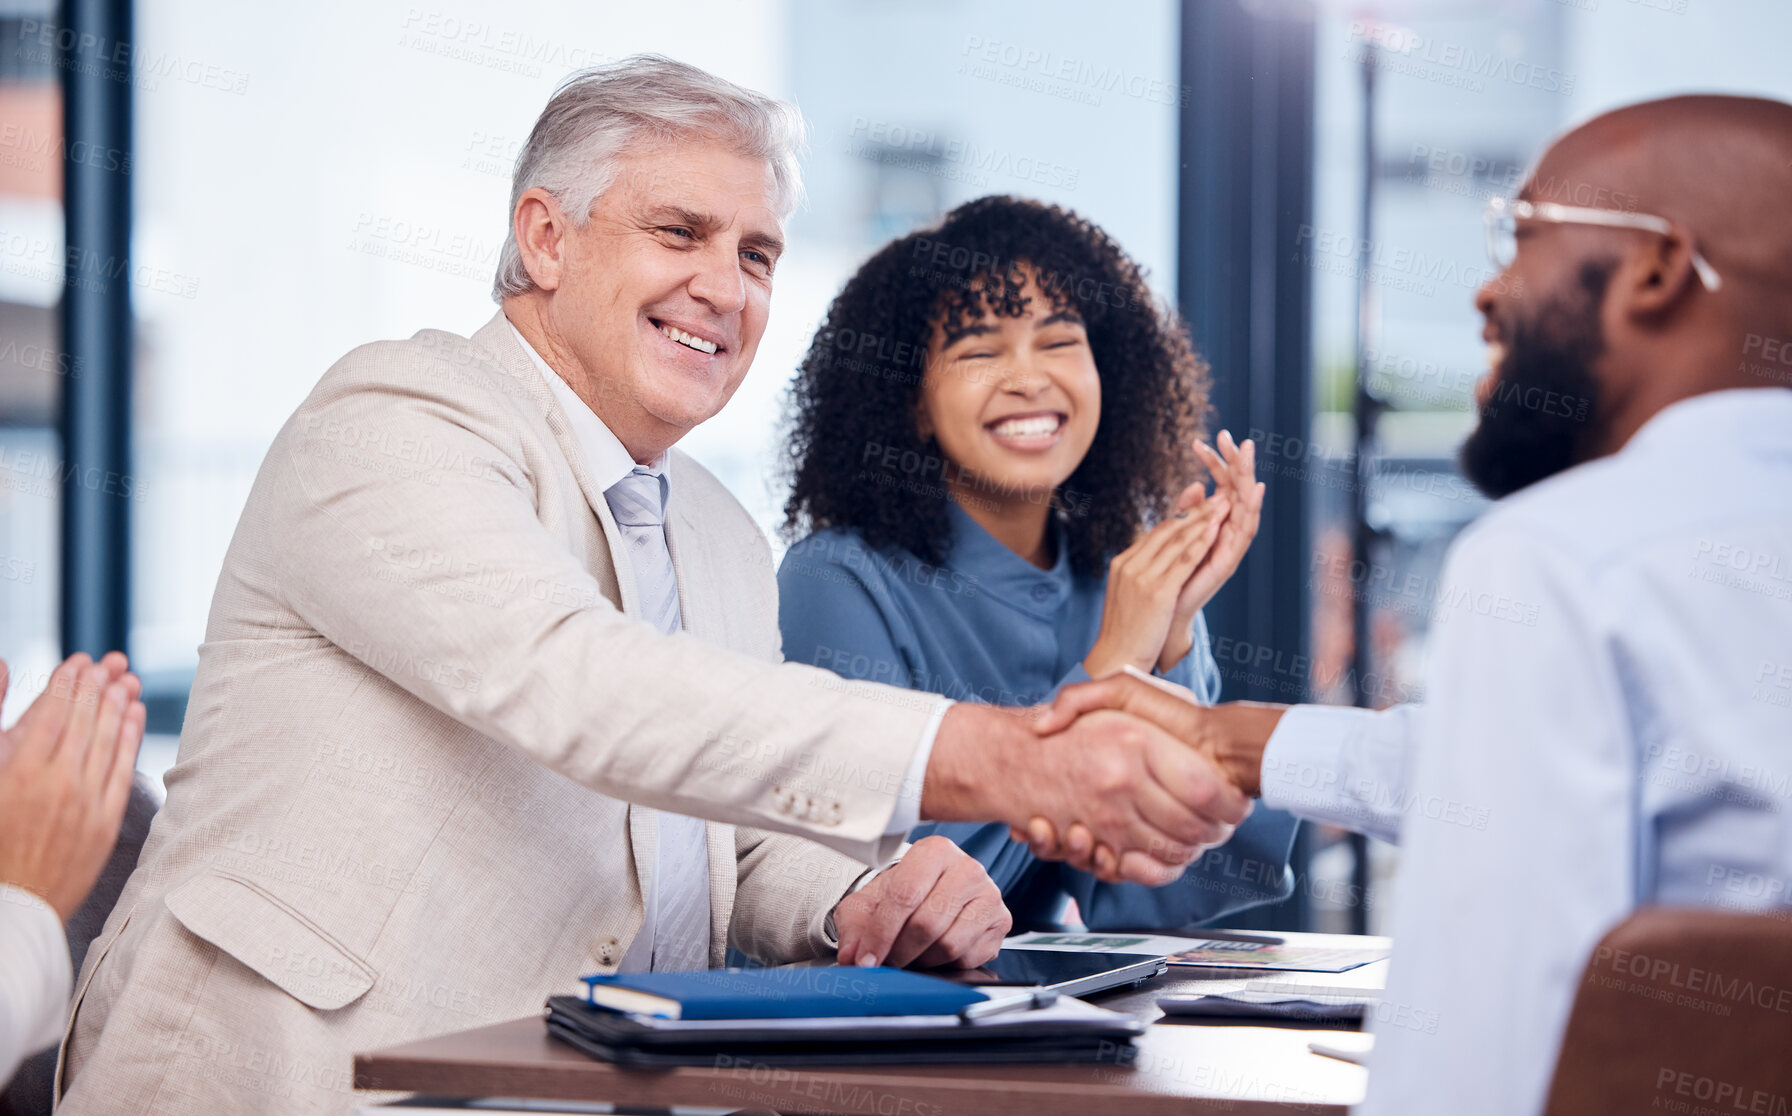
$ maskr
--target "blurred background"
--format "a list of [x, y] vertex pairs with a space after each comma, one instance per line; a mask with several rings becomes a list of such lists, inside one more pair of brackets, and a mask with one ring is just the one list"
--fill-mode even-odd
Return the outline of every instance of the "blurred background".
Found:
[[[1245, 568], [1208, 611], [1229, 697], [1388, 705], [1415, 697], [1443, 547], [1484, 506], [1453, 466], [1483, 362], [1472, 293], [1489, 275], [1479, 214], [1488, 197], [1515, 191], [1536, 151], [1565, 126], [1624, 102], [1690, 90], [1792, 97], [1792, 6], [1781, 0], [1114, 0], [684, 0], [650, 5], [603, 0], [322, 0], [298, 7], [203, 0], [0, 0], [0, 650], [16, 679], [3, 714], [9, 724], [65, 652], [125, 646], [149, 685], [153, 724], [140, 766], [155, 780], [171, 764], [212, 589], [240, 510], [271, 437], [331, 363], [355, 345], [435, 327], [469, 334], [495, 311], [489, 295], [516, 151], [544, 102], [570, 71], [645, 50], [666, 53], [800, 105], [811, 127], [807, 206], [793, 218], [770, 328], [752, 373], [731, 405], [684, 444], [735, 491], [779, 547], [781, 395], [819, 317], [846, 275], [878, 245], [984, 193], [1013, 193], [1062, 203], [1105, 226], [1148, 270], [1158, 294], [1179, 306], [1214, 370], [1216, 427], [1255, 438], [1270, 493], [1264, 529]], [[1297, 894], [1259, 924], [1375, 931], [1386, 901], [1393, 851], [1318, 829], [1303, 840]]]

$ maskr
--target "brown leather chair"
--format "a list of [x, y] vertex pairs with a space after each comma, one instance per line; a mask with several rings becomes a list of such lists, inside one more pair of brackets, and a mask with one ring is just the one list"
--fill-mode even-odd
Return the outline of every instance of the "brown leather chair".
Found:
[[1702, 909], [1644, 908], [1606, 934], [1588, 961], [1567, 1026], [1546, 1107], [1547, 1116], [1653, 1113], [1792, 1113], [1792, 908], [1761, 914], [1741, 914]]

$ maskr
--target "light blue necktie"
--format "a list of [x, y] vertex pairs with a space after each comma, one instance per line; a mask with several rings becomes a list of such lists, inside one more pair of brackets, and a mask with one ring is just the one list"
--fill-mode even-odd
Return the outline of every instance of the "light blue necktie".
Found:
[[[649, 949], [652, 970], [707, 969], [709, 960], [710, 910], [708, 856], [704, 821], [659, 811], [657, 855], [651, 869], [648, 897], [650, 943], [632, 943], [623, 962], [624, 969], [646, 968], [644, 952]], [[605, 496], [627, 546], [641, 602], [641, 617], [669, 635], [681, 631], [682, 624], [676, 577], [664, 531], [664, 510], [667, 491], [665, 479], [639, 466], [607, 490]]]

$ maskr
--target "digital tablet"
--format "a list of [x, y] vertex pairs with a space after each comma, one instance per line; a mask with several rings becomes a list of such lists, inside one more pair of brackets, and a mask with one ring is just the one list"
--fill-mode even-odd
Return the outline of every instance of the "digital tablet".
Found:
[[1045, 988], [1069, 996], [1081, 996], [1143, 981], [1166, 972], [1168, 964], [1162, 955], [1107, 952], [1072, 952], [1028, 949], [1002, 949], [993, 961], [977, 969], [938, 969], [929, 971], [930, 975], [973, 985], [997, 985]]

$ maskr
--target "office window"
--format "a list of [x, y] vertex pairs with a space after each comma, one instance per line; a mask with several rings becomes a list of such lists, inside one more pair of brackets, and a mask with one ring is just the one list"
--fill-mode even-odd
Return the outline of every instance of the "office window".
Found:
[[60, 637], [57, 613], [60, 493], [57, 477], [61, 448], [55, 425], [60, 382], [81, 372], [60, 350], [57, 310], [63, 287], [62, 112], [54, 50], [39, 41], [38, 30], [52, 18], [51, 2], [0, 2], [0, 653], [11, 667], [12, 681], [3, 716], [7, 724], [41, 691], [59, 658]]
[[953, 4], [837, 3], [832, 0], [792, 0], [785, 10], [788, 89], [811, 127], [806, 173], [809, 201], [791, 222], [792, 247], [781, 267], [772, 320], [752, 374], [726, 411], [687, 438], [687, 446], [724, 479], [782, 548], [781, 404], [783, 392], [829, 302], [860, 263], [883, 243], [934, 220], [964, 201], [990, 194], [1013, 194], [1062, 204], [1098, 222], [1148, 268], [1158, 294], [1172, 298], [1175, 272], [1176, 7], [1166, 0], [1131, 5], [1111, 19], [1091, 23], [1084, 5], [991, 0]]
[[[1159, 0], [1092, 30], [1080, 6], [1062, 2], [1051, 12], [1009, 0], [946, 6], [763, 0], [685, 5], [676, 42], [667, 40], [664, 18], [634, 5], [575, 3], [433, 7], [336, 2], [294, 13], [200, 0], [148, 0], [137, 9], [140, 56], [197, 62], [138, 90], [135, 250], [169, 279], [168, 289], [138, 292], [138, 467], [146, 492], [136, 521], [132, 655], [146, 671], [190, 677], [222, 556], [269, 440], [331, 363], [356, 345], [432, 327], [471, 333], [495, 311], [487, 292], [506, 223], [508, 179], [522, 139], [556, 84], [574, 69], [658, 49], [802, 105], [811, 125], [808, 205], [794, 217], [769, 329], [752, 373], [731, 406], [683, 444], [727, 483], [769, 531], [784, 501], [776, 473], [781, 395], [825, 306], [851, 269], [876, 245], [975, 195], [1008, 191], [1064, 202], [1101, 221], [1163, 281], [1173, 275], [1174, 111], [1161, 90], [1174, 83], [1174, 4]], [[1040, 60], [1082, 59], [1125, 69], [1131, 89], [1102, 91], [1073, 76], [1038, 94]]]
[[[1368, 654], [1359, 669], [1369, 703], [1377, 708], [1422, 697], [1426, 634], [1433, 619], [1450, 606], [1437, 580], [1444, 552], [1454, 535], [1487, 506], [1455, 468], [1455, 450], [1474, 422], [1471, 389], [1486, 369], [1473, 293], [1492, 273], [1483, 246], [1481, 213], [1487, 197], [1515, 193], [1536, 154], [1563, 129], [1620, 104], [1682, 92], [1733, 92], [1788, 98], [1792, 82], [1775, 45], [1792, 36], [1792, 10], [1770, 1], [1715, 5], [1690, 0], [1578, 0], [1560, 3], [1435, 6], [1412, 3], [1320, 8], [1316, 73], [1320, 94], [1314, 219], [1301, 254], [1313, 273], [1316, 415], [1290, 451], [1314, 459], [1312, 623], [1314, 699], [1349, 703], [1353, 697], [1354, 608], [1367, 609]], [[1353, 556], [1350, 467], [1358, 446], [1352, 405], [1357, 379], [1358, 277], [1369, 274], [1362, 354], [1367, 385], [1384, 408], [1364, 463], [1367, 523], [1375, 538], [1367, 556]], [[1381, 931], [1398, 857], [1393, 849], [1371, 844], [1367, 928]], [[1333, 832], [1318, 855], [1316, 870], [1335, 877], [1350, 873], [1351, 844]], [[1353, 893], [1344, 902], [1318, 903], [1319, 929], [1343, 929]], [[1364, 166], [1363, 126], [1373, 118], [1374, 165]], [[1373, 191], [1367, 240], [1360, 217], [1365, 186]], [[1373, 68], [1373, 91], [1365, 101], [1364, 67]], [[1732, 30], [1743, 23], [1757, 30], [1745, 41]]]
[[[178, 694], [190, 678], [221, 560], [268, 441], [331, 362], [356, 345], [436, 326], [470, 333], [496, 310], [486, 292], [504, 230], [508, 173], [528, 127], [558, 82], [576, 68], [658, 49], [800, 104], [811, 124], [807, 204], [793, 219], [770, 326], [753, 371], [731, 406], [683, 443], [729, 486], [779, 544], [782, 392], [830, 298], [870, 250], [968, 198], [1002, 191], [1064, 203], [1100, 223], [1146, 265], [1158, 294], [1176, 298], [1178, 127], [1190, 84], [1178, 70], [1178, 24], [1206, 0], [1149, 0], [1100, 13], [1068, 0], [900, 4], [881, 0], [711, 0], [683, 5], [675, 42], [661, 13], [623, 2], [433, 5], [331, 1], [298, 13], [204, 0], [145, 0], [137, 6], [134, 284], [137, 401], [131, 654], [153, 685]], [[1314, 413], [1309, 425], [1265, 431], [1295, 467], [1272, 483], [1304, 486], [1313, 550], [1304, 582], [1276, 589], [1310, 599], [1310, 664], [1300, 668], [1305, 697], [1386, 704], [1418, 695], [1432, 591], [1444, 547], [1484, 505], [1454, 471], [1454, 448], [1472, 421], [1468, 390], [1481, 371], [1473, 289], [1484, 275], [1478, 210], [1487, 194], [1508, 189], [1551, 133], [1603, 107], [1680, 88], [1786, 92], [1791, 83], [1766, 34], [1739, 42], [1717, 7], [1699, 0], [1636, 0], [1377, 6], [1214, 0], [1315, 25], [1314, 210], [1298, 249], [1312, 280]], [[53, 459], [57, 377], [79, 375], [54, 350], [62, 226], [52, 137], [59, 136], [54, 57], [26, 32], [51, 17], [45, 2], [0, 0], [0, 227], [1, 433], [11, 461]], [[56, 497], [15, 490], [0, 492], [0, 589], [14, 665], [29, 678], [55, 662]], [[1363, 462], [1370, 553], [1354, 556], [1357, 322], [1367, 323], [1363, 367], [1383, 412]], [[1792, 25], [1782, 5], [1756, 0], [1743, 6], [1756, 26]], [[1349, 875], [1349, 844], [1339, 841], [1320, 868]], [[1362, 124], [1373, 117], [1378, 143], [1372, 167], [1362, 162]], [[1359, 213], [1366, 181], [1374, 191], [1366, 243]], [[1356, 655], [1358, 608], [1367, 609], [1363, 660]], [[1357, 274], [1368, 264], [1367, 306], [1358, 306]], [[1374, 96], [1363, 100], [1363, 66], [1374, 66]]]
[[332, 363], [357, 345], [437, 327], [471, 334], [497, 310], [488, 293], [506, 227], [509, 177], [520, 143], [553, 90], [571, 71], [637, 51], [663, 49], [747, 84], [781, 93], [782, 24], [776, 3], [692, 4], [674, 45], [662, 18], [636, 5], [574, 3], [432, 6], [335, 2], [294, 11], [200, 0], [150, 0], [138, 8], [139, 58], [182, 60], [168, 75], [139, 84], [136, 257], [171, 277], [167, 290], [138, 293], [138, 467], [146, 492], [136, 520], [132, 653], [140, 667], [184, 688], [194, 666], [219, 568], [248, 491], [273, 435]]

